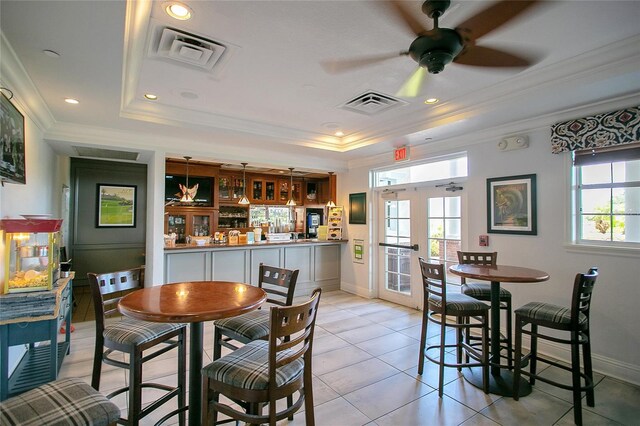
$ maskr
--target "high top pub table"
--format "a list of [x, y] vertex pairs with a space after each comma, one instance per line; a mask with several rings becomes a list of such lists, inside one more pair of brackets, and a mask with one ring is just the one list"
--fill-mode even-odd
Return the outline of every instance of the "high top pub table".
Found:
[[203, 345], [203, 322], [235, 316], [257, 309], [266, 299], [266, 293], [260, 288], [242, 283], [219, 281], [196, 281], [175, 283], [141, 289], [127, 295], [120, 300], [119, 309], [124, 315], [146, 321], [176, 323], [190, 323], [189, 365], [189, 426], [199, 426], [204, 424], [202, 420], [202, 380], [201, 376]]
[[[500, 368], [500, 314], [499, 295], [501, 282], [518, 283], [529, 283], [540, 282], [548, 280], [549, 276], [546, 272], [522, 267], [499, 265], [493, 266], [466, 264], [457, 264], [449, 267], [449, 272], [462, 277], [487, 281], [491, 281], [491, 332], [490, 359], [489, 392], [504, 396], [513, 396], [513, 375], [509, 370]], [[467, 368], [462, 370], [465, 379], [477, 387], [482, 388], [482, 374], [478, 368]], [[531, 387], [527, 381], [521, 378], [519, 392], [520, 396], [525, 396], [531, 393]], [[520, 362], [518, 359], [513, 362]]]

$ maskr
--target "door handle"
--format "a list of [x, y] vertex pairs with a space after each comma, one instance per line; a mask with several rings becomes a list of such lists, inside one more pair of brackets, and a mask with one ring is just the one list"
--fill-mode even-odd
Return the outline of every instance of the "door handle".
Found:
[[407, 249], [411, 249], [414, 251], [419, 251], [419, 246], [418, 244], [408, 245], [403, 245], [384, 243], [379, 243], [379, 246], [396, 248]]

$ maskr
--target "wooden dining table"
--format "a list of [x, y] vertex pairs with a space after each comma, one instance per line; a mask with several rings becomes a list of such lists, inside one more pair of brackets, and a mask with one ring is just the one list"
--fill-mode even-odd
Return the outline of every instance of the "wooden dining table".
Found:
[[[549, 279], [549, 275], [545, 272], [538, 270], [523, 267], [502, 265], [491, 266], [485, 265], [457, 264], [449, 267], [449, 272], [462, 277], [491, 282], [491, 305], [490, 336], [491, 340], [490, 349], [490, 362], [489, 389], [490, 393], [506, 396], [513, 396], [513, 376], [511, 372], [500, 365], [500, 302], [499, 298], [501, 282], [518, 283], [529, 283], [542, 282]], [[482, 374], [479, 368], [468, 368], [463, 370], [464, 378], [477, 387], [482, 388]], [[520, 383], [519, 396], [525, 396], [531, 393], [531, 386], [523, 378]]]
[[202, 382], [201, 373], [203, 357], [203, 322], [215, 320], [239, 315], [256, 309], [266, 301], [266, 292], [260, 288], [243, 283], [222, 281], [194, 281], [174, 283], [140, 289], [125, 296], [119, 301], [119, 309], [124, 315], [141, 320], [147, 321], [173, 323], [190, 323], [189, 362], [189, 425], [193, 426], [205, 424], [202, 414]]

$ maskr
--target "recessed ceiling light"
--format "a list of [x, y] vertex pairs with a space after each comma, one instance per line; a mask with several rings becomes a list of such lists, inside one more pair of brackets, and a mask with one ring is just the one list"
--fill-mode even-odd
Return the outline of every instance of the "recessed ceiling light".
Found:
[[59, 53], [49, 49], [46, 49], [42, 52], [47, 56], [53, 58], [57, 58], [61, 56]]
[[434, 104], [440, 101], [439, 100], [438, 98], [429, 98], [424, 101], [425, 104]]
[[66, 98], [63, 100], [67, 103], [72, 104], [79, 104], [79, 101], [77, 99], [71, 98]]
[[173, 1], [175, 2], [169, 2], [164, 5], [165, 12], [170, 16], [178, 20], [189, 20], [192, 16], [192, 9], [186, 5], [182, 3]]
[[335, 134], [335, 136], [340, 137], [344, 136], [344, 133], [341, 131], [336, 131]]
[[152, 94], [148, 93], [143, 96], [148, 100], [154, 101], [158, 99], [157, 95]]

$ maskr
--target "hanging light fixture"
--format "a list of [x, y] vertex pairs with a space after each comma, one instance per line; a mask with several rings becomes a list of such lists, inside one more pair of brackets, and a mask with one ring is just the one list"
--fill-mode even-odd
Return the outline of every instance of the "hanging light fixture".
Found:
[[[336, 207], [336, 205], [333, 199], [331, 198], [330, 198], [327, 204], [327, 207]], [[331, 187], [331, 178], [334, 172], [328, 172], [329, 176], [329, 184]]]
[[193, 198], [190, 192], [189, 187], [189, 160], [193, 157], [187, 156], [182, 157], [185, 158], [186, 162], [186, 183], [185, 187], [181, 188], [180, 188], [182, 192], [182, 196], [179, 201], [182, 202], [193, 202]]
[[243, 205], [248, 205], [251, 203], [250, 202], [246, 195], [246, 165], [249, 163], [244, 162], [242, 163], [241, 163], [243, 167], [243, 195], [239, 201], [238, 204]]
[[293, 172], [294, 168], [289, 167], [290, 173], [290, 197], [286, 204], [288, 206], [296, 206], [296, 203], [293, 197]]

